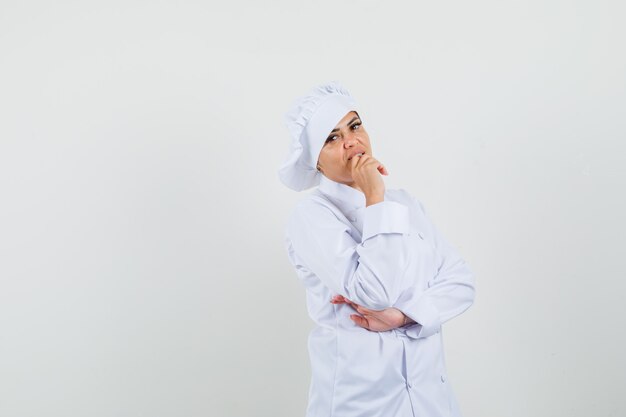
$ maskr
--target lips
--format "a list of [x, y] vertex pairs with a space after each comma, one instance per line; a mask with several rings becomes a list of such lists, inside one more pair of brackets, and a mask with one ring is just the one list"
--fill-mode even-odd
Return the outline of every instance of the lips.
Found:
[[349, 157], [348, 160], [350, 160], [356, 155], [361, 154], [361, 155], [365, 153], [365, 151], [363, 150], [358, 150], [353, 152], [352, 152]]

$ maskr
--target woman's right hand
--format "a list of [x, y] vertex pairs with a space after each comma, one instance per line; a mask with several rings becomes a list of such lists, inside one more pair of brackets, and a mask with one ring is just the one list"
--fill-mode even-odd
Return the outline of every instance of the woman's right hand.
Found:
[[393, 307], [387, 308], [383, 310], [373, 310], [365, 308], [340, 295], [337, 295], [331, 298], [331, 303], [336, 304], [340, 304], [344, 303], [349, 305], [361, 315], [355, 314], [349, 316], [359, 326], [371, 331], [386, 331], [398, 328], [408, 323], [416, 323], [398, 309]]
[[351, 159], [351, 167], [352, 177], [356, 184], [362, 191], [365, 195], [367, 200], [378, 202], [383, 201], [385, 189], [385, 185], [381, 175], [388, 175], [386, 168], [377, 160], [372, 155], [364, 154], [360, 156], [356, 156]]

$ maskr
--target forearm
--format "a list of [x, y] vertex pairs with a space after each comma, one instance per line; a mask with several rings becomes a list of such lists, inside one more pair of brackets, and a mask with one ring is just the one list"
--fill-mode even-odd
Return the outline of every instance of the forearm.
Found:
[[[289, 221], [288, 248], [293, 264], [312, 272], [334, 293], [343, 295], [362, 306], [379, 310], [391, 307], [401, 292], [406, 268], [411, 256], [409, 245], [410, 222], [409, 207], [399, 202], [383, 200], [366, 208], [364, 212], [363, 229], [360, 242], [356, 241], [350, 233], [350, 227], [338, 220], [339, 213], [335, 213], [330, 209], [311, 204], [307, 209], [295, 212]], [[369, 202], [378, 201], [373, 197]]]
[[438, 332], [442, 324], [459, 315], [472, 305], [475, 294], [473, 275], [463, 260], [459, 260], [454, 268], [443, 272], [429, 282], [429, 289], [423, 290], [414, 287], [405, 291], [394, 306], [414, 321], [417, 326], [410, 326], [412, 336], [416, 338], [427, 337]]

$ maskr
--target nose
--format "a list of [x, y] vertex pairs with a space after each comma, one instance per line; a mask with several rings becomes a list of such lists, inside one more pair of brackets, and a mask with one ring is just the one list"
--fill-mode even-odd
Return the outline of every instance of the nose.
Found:
[[355, 146], [358, 142], [359, 144], [359, 139], [356, 133], [350, 133], [344, 137], [344, 145], [347, 149], [348, 148]]

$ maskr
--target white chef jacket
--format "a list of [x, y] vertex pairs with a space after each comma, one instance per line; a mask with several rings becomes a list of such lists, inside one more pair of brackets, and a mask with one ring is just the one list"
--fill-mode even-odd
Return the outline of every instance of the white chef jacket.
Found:
[[[285, 240], [289, 259], [306, 289], [307, 309], [316, 326], [309, 335], [308, 345], [312, 375], [306, 417], [461, 417], [456, 399], [447, 379], [441, 325], [469, 308], [474, 299], [474, 276], [455, 248], [448, 243], [426, 215], [422, 203], [403, 189], [385, 190], [384, 201], [366, 207], [363, 193], [347, 185], [333, 181], [322, 175], [319, 186], [296, 205], [287, 222]], [[331, 296], [340, 294], [358, 304], [374, 310], [396, 307], [418, 323], [409, 326], [382, 332], [370, 331], [355, 324], [348, 316], [357, 313], [349, 304], [330, 304]]]

